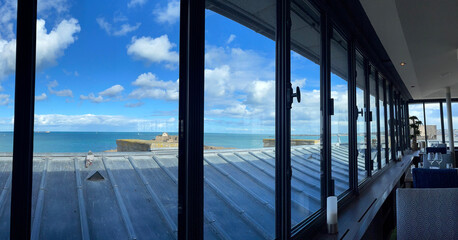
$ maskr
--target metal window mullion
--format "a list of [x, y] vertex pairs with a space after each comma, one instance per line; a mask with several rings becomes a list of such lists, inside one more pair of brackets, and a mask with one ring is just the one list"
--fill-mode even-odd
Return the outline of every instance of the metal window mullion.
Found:
[[364, 70], [365, 86], [366, 86], [364, 91], [365, 103], [365, 109], [366, 117], [365, 115], [366, 131], [366, 146], [365, 163], [365, 167], [367, 172], [367, 176], [370, 177], [372, 176], [372, 172], [371, 151], [371, 145], [370, 112], [370, 85], [369, 76], [370, 68], [368, 60], [365, 56], [364, 58]]
[[390, 128], [388, 126], [388, 111], [387, 106], [389, 106], [386, 92], [387, 88], [387, 86], [386, 88], [387, 83], [383, 78], [383, 87], [384, 103], [383, 101], [384, 107], [384, 113], [385, 119], [384, 117], [385, 131], [385, 160], [387, 165], [389, 162], [390, 153], [389, 152], [389, 138], [389, 134], [388, 132]]
[[427, 129], [426, 114], [425, 107], [425, 103], [423, 103], [423, 109], [424, 125], [423, 123], [425, 134], [425, 148], [428, 147], [428, 140]]
[[321, 136], [320, 138], [321, 150], [320, 154], [321, 158], [321, 204], [324, 209], [326, 208], [326, 199], [328, 196], [333, 194], [331, 179], [331, 158], [330, 135], [330, 110], [329, 112], [330, 104], [330, 32], [331, 27], [329, 17], [326, 12], [321, 12], [321, 45], [320, 88], [320, 102]]
[[18, 1], [17, 6], [16, 66], [15, 81], [14, 126], [13, 152], [12, 175], [11, 209], [10, 224], [10, 239], [29, 239], [31, 234], [32, 190], [33, 160], [34, 109], [35, 89], [36, 24], [37, 12], [37, 0], [32, 0], [28, 1]]
[[377, 164], [379, 171], [382, 167], [381, 166], [381, 139], [380, 128], [381, 130], [380, 121], [380, 103], [379, 98], [380, 100], [379, 91], [379, 82], [378, 73], [379, 72], [375, 71], [375, 75], [376, 93], [376, 105], [377, 125]]
[[409, 119], [409, 108], [407, 100], [405, 103], [405, 128], [406, 134], [405, 138], [407, 142], [407, 144], [406, 148], [409, 149], [410, 149], [411, 144], [410, 143], [410, 136]]
[[290, 29], [291, 25], [290, 14], [290, 1], [284, 0], [277, 0], [276, 5], [276, 61], [276, 98], [275, 129], [276, 133], [275, 150], [275, 205], [276, 219], [275, 217], [276, 227], [276, 239], [289, 239], [291, 235], [291, 180], [292, 174], [291, 169], [290, 142], [291, 120], [291, 92], [290, 69]]
[[349, 82], [348, 80], [349, 88], [348, 94], [349, 124], [349, 178], [350, 188], [354, 193], [358, 194], [358, 181], [357, 158], [357, 118], [356, 95], [356, 53], [355, 42], [353, 38], [348, 43], [348, 54]]
[[203, 180], [204, 176], [203, 167], [204, 94], [204, 47], [205, 37], [204, 33], [205, 29], [205, 0], [182, 0], [180, 8], [180, 43], [179, 76], [180, 80], [179, 85], [179, 161], [178, 172], [179, 176], [178, 181], [178, 239], [203, 239], [203, 207], [204, 193]]
[[445, 144], [445, 136], [444, 121], [443, 103], [444, 102], [439, 102], [440, 104], [440, 111], [441, 121], [442, 143]]
[[391, 159], [394, 160], [395, 158], [395, 153], [396, 149], [395, 142], [394, 125], [395, 127], [394, 121], [395, 123], [394, 114], [394, 105], [393, 90], [393, 86], [391, 83], [388, 91], [389, 95], [390, 107], [389, 105], [390, 117], [390, 121], [389, 123], [390, 127], [390, 131], [391, 139], [390, 137], [391, 143]]

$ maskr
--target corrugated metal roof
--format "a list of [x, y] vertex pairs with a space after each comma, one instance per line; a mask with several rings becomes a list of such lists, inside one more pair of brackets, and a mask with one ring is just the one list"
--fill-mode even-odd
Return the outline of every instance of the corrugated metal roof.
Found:
[[[177, 152], [173, 150], [159, 150], [152, 152], [128, 153], [96, 153], [93, 163], [89, 168], [85, 168], [85, 153], [45, 154], [34, 156], [32, 219], [32, 239], [176, 239], [177, 229], [177, 203], [178, 165]], [[205, 221], [204, 228], [206, 239], [274, 239], [275, 223], [275, 154], [272, 148], [240, 150], [217, 150], [205, 151], [204, 157], [205, 185], [204, 213]], [[301, 146], [292, 148], [292, 160], [293, 176], [291, 185], [292, 197], [292, 225], [296, 224], [320, 208], [320, 151], [318, 146]], [[0, 239], [6, 239], [9, 235], [11, 172], [11, 156], [1, 155], [0, 160]], [[333, 150], [333, 161], [332, 174], [336, 181], [336, 195], [348, 189], [348, 148], [336, 146]], [[104, 180], [89, 180], [95, 174]], [[359, 169], [359, 175], [364, 176], [364, 169]]]

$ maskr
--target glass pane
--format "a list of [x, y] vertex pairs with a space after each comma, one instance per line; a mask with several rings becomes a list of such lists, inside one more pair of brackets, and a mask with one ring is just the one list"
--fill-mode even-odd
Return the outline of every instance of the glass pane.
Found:
[[442, 133], [441, 121], [440, 108], [440, 104], [438, 103], [425, 103], [426, 126], [426, 131], [428, 142], [428, 146], [436, 146], [442, 142], [441, 131]]
[[376, 105], [377, 99], [376, 97], [377, 93], [377, 83], [375, 77], [375, 70], [372, 66], [370, 69], [371, 69], [369, 77], [370, 97], [370, 128], [371, 132], [370, 136], [371, 142], [371, 157], [372, 173], [373, 173], [378, 170], [378, 150], [377, 123], [379, 119], [377, 119], [377, 109]]
[[[449, 130], [448, 125], [447, 105], [446, 102], [444, 102], [442, 103], [443, 113], [444, 131], [444, 138], [446, 146], [449, 147], [449, 143], [448, 134]], [[442, 136], [438, 136], [440, 140], [441, 139], [442, 141]], [[453, 117], [452, 119], [452, 124], [453, 122]], [[442, 134], [442, 132], [439, 133]], [[453, 114], [453, 109], [452, 112]]]
[[319, 62], [320, 56], [320, 29], [319, 14], [304, 1], [300, 1], [291, 3], [291, 18], [292, 22], [291, 31], [291, 83], [295, 92], [298, 85], [301, 90], [302, 100], [299, 104], [295, 99], [291, 111], [291, 155], [292, 176], [291, 185], [291, 218], [292, 226], [294, 226], [321, 208], [320, 165], [321, 160], [320, 149], [320, 70]]
[[362, 55], [357, 51], [356, 54], [356, 70], [357, 74], [356, 79], [356, 107], [358, 112], [357, 119], [357, 147], [358, 155], [357, 160], [358, 164], [358, 182], [360, 182], [367, 177], [367, 173], [365, 169], [365, 157], [367, 145], [366, 140], [366, 127], [365, 114], [366, 110], [365, 99], [364, 95], [366, 87], [364, 73], [364, 60]]
[[391, 153], [392, 147], [391, 142], [392, 136], [391, 132], [392, 126], [392, 117], [391, 111], [392, 107], [391, 103], [392, 99], [391, 91], [390, 90], [391, 84], [387, 81], [386, 87], [387, 107], [387, 123], [388, 141], [388, 150], [386, 154], [388, 154], [388, 159], [391, 160], [392, 160], [392, 151]]
[[276, 5], [274, 0], [260, 1], [239, 1], [237, 5], [227, 6], [225, 1], [213, 1], [206, 12], [205, 39], [205, 61], [204, 158], [204, 239], [273, 239], [275, 235], [275, 64], [275, 42], [271, 39], [274, 35], [266, 34], [275, 32], [275, 13]]
[[380, 152], [381, 160], [380, 158], [381, 164], [383, 168], [386, 164], [386, 147], [387, 149], [386, 142], [386, 137], [385, 116], [385, 108], [384, 104], [385, 102], [384, 89], [385, 81], [379, 74], [379, 92], [379, 107], [380, 119], [379, 117], [380, 125], [380, 143], [381, 147]]
[[[424, 149], [425, 147], [425, 139], [424, 124], [423, 126], [424, 120], [423, 105], [424, 104], [421, 103], [417, 104], [409, 104], [409, 119], [412, 117], [417, 117], [420, 122], [421, 120], [422, 124], [419, 128], [420, 133], [419, 134], [416, 138], [418, 149]], [[410, 129], [410, 134], [413, 135], [413, 131], [414, 130]], [[411, 122], [412, 124], [412, 120], [408, 120]], [[414, 142], [413, 138], [411, 142]]]
[[[177, 231], [178, 120], [179, 1], [78, 1], [38, 1], [36, 86], [32, 223], [32, 235], [42, 239], [82, 238], [101, 239], [175, 239]], [[86, 226], [90, 231], [82, 231]]]
[[452, 107], [452, 122], [454, 138], [454, 142], [455, 148], [458, 147], [458, 104], [457, 102], [453, 102], [451, 103]]
[[348, 112], [348, 57], [347, 42], [335, 29], [331, 41], [331, 98], [334, 99], [334, 115], [331, 116], [331, 130], [332, 172], [332, 177], [335, 181], [335, 196], [339, 195], [348, 189], [349, 189], [349, 180], [348, 176], [349, 172], [349, 161]]
[[0, 154], [0, 239], [10, 239], [10, 233], [11, 199], [12, 173], [13, 136], [14, 126], [14, 110], [15, 88], [16, 40], [17, 16], [17, 1], [11, 0], [2, 0], [0, 3], [0, 89]]

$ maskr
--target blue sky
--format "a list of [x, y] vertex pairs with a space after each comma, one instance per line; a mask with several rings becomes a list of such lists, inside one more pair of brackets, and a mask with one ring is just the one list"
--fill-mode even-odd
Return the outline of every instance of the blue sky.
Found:
[[[160, 0], [98, 1], [38, 0], [35, 129], [41, 131], [177, 131], [178, 103], [179, 4], [178, 0]], [[205, 103], [205, 132], [260, 133], [274, 133], [274, 116], [275, 42], [222, 16], [206, 10], [206, 48], [205, 71], [206, 80]], [[15, 35], [15, 1], [0, 0], [0, 56], [0, 131], [11, 131], [14, 112], [14, 63]], [[292, 57], [292, 86], [301, 86], [303, 102], [293, 107], [293, 133], [319, 133], [319, 66], [293, 52]], [[334, 124], [341, 130], [346, 128], [346, 82], [334, 76], [335, 95], [342, 105], [342, 122]]]

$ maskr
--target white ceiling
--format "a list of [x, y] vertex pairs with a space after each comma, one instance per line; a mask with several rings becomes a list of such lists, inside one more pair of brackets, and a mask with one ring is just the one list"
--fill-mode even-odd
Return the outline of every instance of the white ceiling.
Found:
[[[379, 38], [407, 88], [414, 99], [445, 98], [445, 87], [451, 87], [452, 97], [458, 98], [458, 0], [360, 0]], [[405, 62], [406, 66], [401, 66], [400, 62]]]

